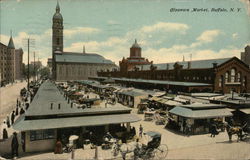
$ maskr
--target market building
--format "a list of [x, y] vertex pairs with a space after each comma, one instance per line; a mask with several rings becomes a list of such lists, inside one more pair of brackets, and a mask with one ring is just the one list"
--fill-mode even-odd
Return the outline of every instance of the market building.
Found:
[[185, 105], [177, 106], [170, 110], [169, 113], [170, 118], [171, 116], [170, 122], [169, 122], [167, 127], [184, 133], [187, 126], [190, 126], [190, 134], [198, 134], [209, 133], [211, 125], [212, 124], [218, 122], [222, 125], [225, 121], [227, 117], [232, 117], [233, 115], [230, 109], [226, 108], [226, 105], [208, 104], [191, 104], [189, 105]]
[[[96, 137], [102, 138], [104, 133], [109, 132], [118, 137], [130, 131], [130, 123], [136, 122], [140, 120], [136, 115], [130, 113], [132, 110], [126, 107], [118, 106], [101, 107], [97, 105], [90, 108], [84, 108], [84, 109], [76, 107], [70, 100], [65, 97], [65, 93], [58, 89], [56, 85], [51, 82], [47, 81], [42, 84], [25, 114], [25, 115], [20, 117], [15, 123], [13, 127], [15, 130], [20, 131], [25, 145], [25, 152], [49, 151], [53, 151], [57, 139], [60, 139], [64, 145], [68, 143], [67, 140], [70, 135], [78, 135], [79, 139], [78, 143], [81, 148], [83, 143], [87, 139], [86, 134], [90, 132], [97, 134]], [[127, 127], [125, 131], [121, 131], [115, 130], [123, 124]]]
[[140, 70], [124, 72], [120, 71], [106, 72], [98, 72], [98, 75], [100, 78], [105, 77], [112, 77], [113, 79], [117, 78], [121, 81], [125, 81], [133, 85], [141, 85], [144, 87], [160, 87], [165, 90], [170, 90], [175, 92], [179, 91], [184, 92], [210, 92], [229, 93], [232, 91], [239, 93], [243, 93], [250, 92], [250, 70], [248, 65], [236, 57], [229, 58], [225, 58], [215, 59], [177, 62], [173, 63], [168, 63], [149, 65], [144, 65], [138, 66]]
[[114, 62], [111, 61], [98, 54], [94, 53], [86, 53], [85, 51], [85, 47], [83, 47], [83, 51], [82, 53], [70, 52], [64, 52], [63, 47], [64, 49], [63, 38], [64, 38], [63, 33], [63, 18], [61, 13], [60, 12], [60, 7], [58, 2], [56, 8], [56, 12], [53, 16], [52, 35], [52, 78], [57, 81], [80, 80], [88, 79], [89, 76], [97, 76], [97, 71], [111, 71], [115, 69], [117, 69], [117, 67]]

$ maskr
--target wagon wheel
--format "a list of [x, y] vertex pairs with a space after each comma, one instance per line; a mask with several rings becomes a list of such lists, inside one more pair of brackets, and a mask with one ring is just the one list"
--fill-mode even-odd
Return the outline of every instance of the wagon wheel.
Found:
[[160, 160], [164, 160], [167, 156], [168, 152], [168, 148], [166, 144], [162, 144], [157, 148], [155, 150], [155, 157]]

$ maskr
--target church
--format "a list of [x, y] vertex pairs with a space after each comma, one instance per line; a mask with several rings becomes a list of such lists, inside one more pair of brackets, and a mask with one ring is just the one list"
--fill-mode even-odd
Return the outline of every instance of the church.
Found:
[[60, 8], [59, 3], [57, 3], [56, 10], [55, 14], [53, 15], [52, 36], [52, 78], [57, 81], [79, 80], [83, 80], [88, 79], [88, 77], [98, 76], [97, 75], [97, 71], [103, 70], [107, 71], [111, 71], [117, 69], [117, 67], [113, 61], [106, 59], [102, 56], [98, 54], [92, 53], [86, 53], [84, 48], [82, 53], [70, 52], [64, 52], [63, 49], [63, 18], [61, 13], [60, 12]]

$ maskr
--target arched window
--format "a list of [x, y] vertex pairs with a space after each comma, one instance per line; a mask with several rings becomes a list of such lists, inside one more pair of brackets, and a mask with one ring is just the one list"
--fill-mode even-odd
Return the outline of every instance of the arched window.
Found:
[[239, 71], [237, 74], [237, 82], [241, 82], [241, 73]]
[[231, 71], [231, 82], [235, 82], [235, 77], [236, 73], [234, 68], [232, 68]]
[[229, 75], [227, 71], [225, 74], [225, 81], [227, 84], [228, 80]]
[[243, 77], [242, 86], [244, 86], [245, 87], [247, 82], [246, 81], [246, 76]]

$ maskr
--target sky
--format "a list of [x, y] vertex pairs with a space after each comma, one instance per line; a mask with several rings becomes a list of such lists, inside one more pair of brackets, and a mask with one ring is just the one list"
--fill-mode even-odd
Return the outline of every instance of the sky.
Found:
[[[64, 21], [64, 51], [82, 52], [84, 45], [87, 53], [97, 53], [114, 62], [118, 65], [120, 60], [129, 56], [129, 49], [136, 39], [142, 49], [142, 56], [156, 63], [161, 63], [182, 61], [184, 56], [185, 61], [204, 59], [222, 58], [236, 56], [240, 58], [240, 53], [243, 52], [246, 45], [250, 44], [250, 7], [249, 0], [58, 0]], [[36, 52], [36, 54], [45, 66], [47, 62], [47, 58], [52, 57], [51, 49], [52, 43], [52, 19], [57, 4], [57, 0], [2, 0], [0, 3], [0, 42], [7, 45], [12, 29], [12, 34], [14, 42], [16, 48], [23, 48], [24, 52], [24, 62], [27, 64], [27, 38], [35, 39], [30, 52]], [[207, 9], [209, 12], [190, 12], [194, 8]], [[218, 9], [219, 8], [228, 10], [226, 12], [211, 12], [212, 8]], [[180, 9], [189, 9], [190, 11], [185, 11], [171, 12], [171, 8]], [[234, 11], [229, 10], [234, 7]]]

